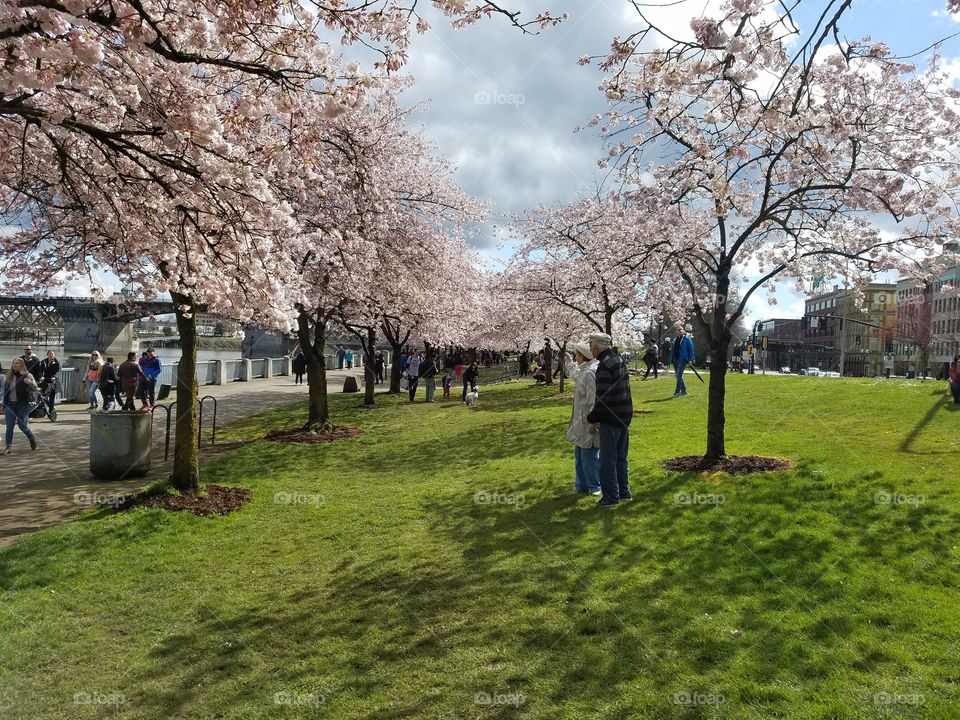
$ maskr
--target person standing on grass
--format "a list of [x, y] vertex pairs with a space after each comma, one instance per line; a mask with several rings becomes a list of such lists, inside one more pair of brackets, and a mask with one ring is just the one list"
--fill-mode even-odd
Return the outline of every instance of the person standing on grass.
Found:
[[672, 397], [675, 398], [688, 395], [683, 377], [683, 373], [687, 364], [694, 365], [694, 347], [691, 338], [687, 336], [683, 328], [677, 328], [676, 335], [671, 348], [671, 362], [675, 365], [676, 383], [675, 392]]
[[424, 379], [425, 385], [426, 402], [433, 404], [436, 387], [436, 376], [438, 372], [438, 368], [433, 358], [432, 353], [428, 353], [425, 361], [421, 364], [418, 375]]
[[451, 390], [453, 378], [452, 377], [452, 368], [445, 368], [441, 382], [443, 391], [442, 395], [444, 399], [449, 399], [451, 396]]
[[951, 393], [953, 398], [954, 404], [960, 404], [960, 355], [958, 355], [948, 369], [949, 382]]
[[628, 478], [629, 429], [633, 415], [633, 408], [628, 370], [621, 357], [612, 350], [612, 338], [604, 333], [593, 333], [589, 339], [591, 356], [597, 359], [595, 404], [587, 415], [588, 432], [599, 434], [600, 452], [599, 479], [603, 497], [597, 503], [598, 507], [614, 506], [624, 501], [632, 500]]
[[593, 409], [596, 399], [596, 370], [598, 363], [593, 357], [589, 344], [579, 343], [574, 346], [574, 359], [566, 352], [564, 356], [566, 375], [575, 382], [573, 410], [566, 437], [574, 446], [575, 474], [575, 492], [583, 494], [601, 495], [599, 475], [599, 434], [588, 429], [587, 414]]
[[98, 408], [98, 402], [96, 394], [98, 383], [100, 370], [103, 364], [99, 351], [93, 351], [90, 357], [85, 378], [89, 404], [88, 409], [91, 410]]
[[306, 362], [304, 354], [302, 351], [298, 351], [292, 362], [292, 369], [294, 373], [294, 378], [295, 385], [303, 384], [303, 376], [306, 371]]
[[[38, 384], [42, 392], [46, 393], [46, 401], [50, 414], [54, 410], [58, 377], [61, 367], [54, 351], [49, 350], [45, 359], [40, 362], [38, 373], [39, 373]], [[52, 390], [47, 390], [52, 386]]]
[[466, 370], [462, 374], [462, 381], [463, 385], [462, 400], [465, 404], [469, 384], [471, 392], [476, 390], [479, 377], [479, 368], [478, 363], [472, 362]]
[[420, 374], [421, 358], [419, 352], [412, 352], [408, 358], [407, 374], [408, 380], [409, 402], [414, 402]]
[[655, 342], [651, 344], [643, 357], [643, 361], [646, 365], [646, 371], [642, 379], [646, 381], [652, 369], [655, 379], [658, 379], [659, 349]]
[[26, 365], [21, 356], [13, 359], [10, 370], [3, 380], [0, 395], [4, 409], [5, 421], [5, 444], [4, 455], [12, 454], [14, 427], [18, 426], [26, 437], [32, 450], [36, 450], [37, 444], [35, 437], [29, 427], [30, 395], [39, 391], [38, 385], [32, 374], [28, 372]]
[[385, 382], [385, 359], [383, 353], [378, 351], [375, 356], [375, 376], [377, 385]]
[[128, 352], [126, 361], [121, 363], [117, 371], [117, 376], [121, 393], [123, 394], [124, 399], [122, 410], [127, 411], [131, 411], [135, 410], [135, 405], [134, 401], [136, 396], [139, 382], [144, 376], [140, 366], [137, 361], [137, 357], [135, 352]]

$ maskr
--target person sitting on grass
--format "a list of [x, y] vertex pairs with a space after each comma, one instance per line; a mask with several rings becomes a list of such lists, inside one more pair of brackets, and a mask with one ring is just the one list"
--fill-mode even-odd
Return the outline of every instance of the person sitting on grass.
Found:
[[548, 384], [548, 379], [543, 365], [538, 365], [535, 370], [532, 376], [535, 382], [535, 385]]

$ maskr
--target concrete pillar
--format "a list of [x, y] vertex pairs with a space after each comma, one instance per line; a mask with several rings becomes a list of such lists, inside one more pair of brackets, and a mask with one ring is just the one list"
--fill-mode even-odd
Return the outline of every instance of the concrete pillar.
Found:
[[273, 377], [272, 366], [272, 359], [268, 357], [265, 360], [265, 366], [264, 377], [268, 379]]
[[241, 380], [247, 382], [252, 380], [252, 364], [250, 358], [242, 359], [242, 367]]
[[118, 479], [146, 475], [151, 470], [152, 413], [140, 412], [122, 412], [98, 413], [90, 416], [90, 472], [97, 477], [105, 479]]
[[215, 360], [216, 366], [215, 385], [224, 385], [225, 381], [226, 365], [224, 360]]
[[293, 376], [292, 364], [293, 360], [290, 356], [286, 356], [284, 364], [284, 375], [289, 376]]

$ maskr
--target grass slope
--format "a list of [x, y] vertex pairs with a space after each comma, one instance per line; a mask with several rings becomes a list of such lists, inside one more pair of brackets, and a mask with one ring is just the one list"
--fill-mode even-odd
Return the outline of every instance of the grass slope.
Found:
[[[572, 449], [563, 439], [571, 400], [525, 383], [485, 388], [477, 409], [383, 398], [377, 411], [356, 409], [357, 397], [334, 397], [337, 422], [364, 426], [363, 435], [327, 446], [294, 446], [255, 441], [204, 466], [204, 481], [247, 487], [254, 499], [236, 515], [206, 518], [143, 509], [123, 515], [100, 510], [0, 551], [0, 718], [379, 718], [738, 718], [959, 718], [960, 414], [947, 404], [942, 384], [737, 375], [729, 378], [728, 452], [786, 456], [797, 462], [791, 472], [743, 478], [683, 476], [659, 469], [664, 458], [703, 451], [706, 389], [693, 379], [690, 397], [670, 401], [671, 380], [634, 383], [635, 405], [655, 411], [634, 420], [630, 453], [634, 503], [603, 511], [572, 494]], [[254, 438], [301, 420], [300, 409], [271, 412], [232, 427], [233, 439]]]

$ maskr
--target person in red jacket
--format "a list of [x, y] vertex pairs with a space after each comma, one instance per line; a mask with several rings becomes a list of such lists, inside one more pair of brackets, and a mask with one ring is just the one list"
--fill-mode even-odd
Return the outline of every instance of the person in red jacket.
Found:
[[960, 356], [957, 356], [949, 367], [949, 378], [950, 388], [953, 398], [955, 404], [960, 404]]

